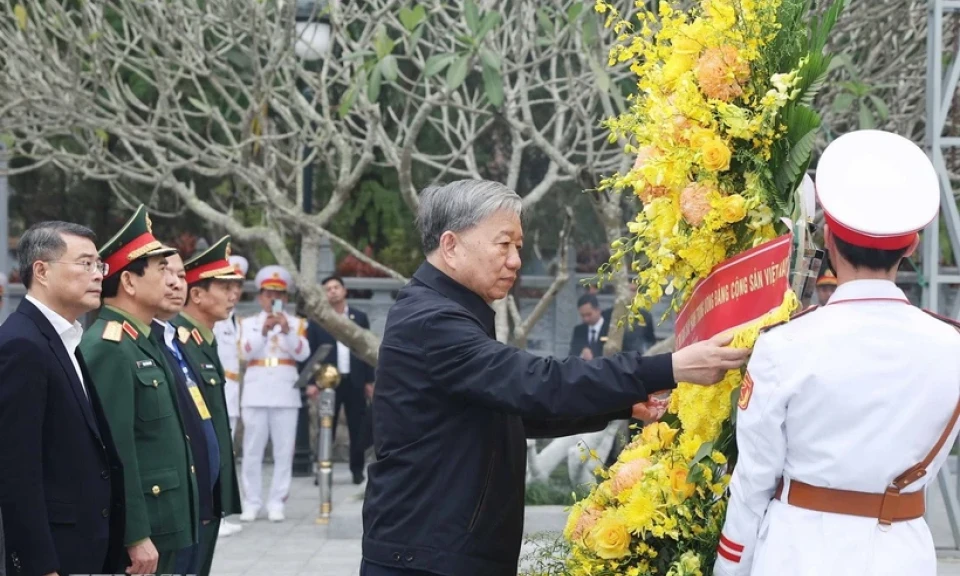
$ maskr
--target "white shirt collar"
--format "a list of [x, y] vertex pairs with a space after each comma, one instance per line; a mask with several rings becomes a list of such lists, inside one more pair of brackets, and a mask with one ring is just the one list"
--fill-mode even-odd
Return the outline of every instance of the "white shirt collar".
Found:
[[602, 328], [604, 321], [604, 317], [601, 315], [598, 321], [592, 325], [589, 326], [589, 328], [594, 330], [598, 333], [600, 332], [598, 331]]
[[71, 354], [74, 352], [82, 337], [83, 331], [82, 325], [77, 321], [71, 323], [66, 319], [31, 295], [27, 294], [25, 298], [38, 308], [64, 342], [67, 349]]
[[910, 303], [903, 291], [892, 282], [887, 280], [866, 279], [847, 282], [840, 284], [828, 301], [827, 305], [850, 301], [901, 301], [905, 303]]
[[154, 321], [162, 326], [164, 331], [164, 339], [165, 345], [169, 348], [173, 349], [173, 342], [176, 335], [176, 329], [171, 323], [160, 320], [155, 318]]

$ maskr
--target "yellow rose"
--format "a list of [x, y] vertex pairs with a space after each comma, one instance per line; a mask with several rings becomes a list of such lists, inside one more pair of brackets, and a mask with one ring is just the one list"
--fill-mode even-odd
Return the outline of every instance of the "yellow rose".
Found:
[[701, 150], [701, 163], [704, 168], [711, 171], [725, 171], [729, 168], [732, 153], [722, 139], [718, 138], [714, 138], [703, 143]]
[[724, 222], [732, 224], [740, 221], [745, 218], [747, 213], [746, 208], [746, 201], [739, 193], [723, 198], [719, 207], [719, 213]]
[[670, 476], [671, 488], [683, 499], [689, 498], [695, 492], [696, 486], [693, 484], [687, 482], [688, 472], [685, 468], [678, 468], [671, 471]]
[[601, 559], [617, 559], [628, 555], [630, 551], [631, 537], [625, 521], [617, 515], [604, 515], [589, 532], [586, 543]]

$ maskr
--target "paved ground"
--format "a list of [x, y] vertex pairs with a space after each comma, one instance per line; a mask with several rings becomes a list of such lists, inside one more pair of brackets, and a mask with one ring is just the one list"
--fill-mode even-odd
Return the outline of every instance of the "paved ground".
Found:
[[[361, 514], [363, 486], [353, 486], [345, 464], [336, 464], [334, 471], [334, 497], [333, 520], [328, 526], [317, 525], [319, 493], [311, 478], [295, 478], [286, 510], [287, 522], [274, 524], [263, 518], [251, 524], [244, 524], [243, 533], [219, 541], [213, 568], [213, 576], [358, 576], [361, 553]], [[528, 507], [525, 528], [528, 533], [557, 530], [561, 529], [565, 518], [562, 507]], [[938, 546], [945, 547], [952, 543], [949, 526], [938, 489], [934, 488], [929, 495], [931, 512], [929, 520]], [[960, 554], [952, 558], [945, 555], [939, 562], [938, 574], [944, 576], [960, 576]], [[272, 475], [264, 473], [265, 482]]]

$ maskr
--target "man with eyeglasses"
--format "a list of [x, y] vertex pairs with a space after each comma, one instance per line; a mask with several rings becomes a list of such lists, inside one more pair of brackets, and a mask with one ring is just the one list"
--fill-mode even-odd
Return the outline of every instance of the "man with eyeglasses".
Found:
[[84, 335], [80, 347], [100, 396], [124, 466], [125, 512], [124, 544], [130, 559], [129, 574], [175, 573], [178, 551], [191, 549], [198, 541], [199, 508], [196, 472], [187, 428], [178, 405], [175, 376], [157, 342], [151, 336], [150, 322], [161, 313], [165, 292], [173, 290], [177, 279], [166, 274], [167, 258], [177, 250], [163, 246], [153, 235], [148, 215], [142, 204], [124, 227], [98, 251], [109, 268], [103, 280], [103, 304], [97, 320]]
[[77, 349], [84, 331], [77, 318], [99, 306], [104, 265], [99, 259], [92, 230], [67, 222], [42, 222], [23, 233], [18, 246], [19, 271], [28, 295], [0, 329], [0, 506], [6, 538], [6, 553], [0, 542], [0, 573], [40, 575], [49, 574], [119, 573], [126, 567], [123, 543], [124, 498], [122, 466], [93, 379]]

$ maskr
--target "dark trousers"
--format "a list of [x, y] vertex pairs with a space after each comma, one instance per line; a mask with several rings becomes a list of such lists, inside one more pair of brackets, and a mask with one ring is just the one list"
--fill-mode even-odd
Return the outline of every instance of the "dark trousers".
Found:
[[176, 550], [172, 552], [160, 552], [159, 555], [157, 569], [157, 574], [174, 574], [176, 571], [178, 552]]
[[198, 574], [201, 576], [209, 576], [211, 571], [213, 558], [218, 536], [221, 519], [211, 520], [208, 524], [201, 525], [200, 532], [199, 553], [200, 551], [200, 566]]
[[[182, 549], [177, 552], [175, 566], [172, 574], [185, 576], [197, 574], [199, 567], [199, 562], [200, 558], [199, 551], [199, 545], [196, 543], [188, 547]], [[158, 569], [158, 574], [162, 573]]]
[[360, 576], [439, 576], [433, 573], [416, 570], [410, 570], [388, 567], [362, 560], [360, 571]]
[[336, 389], [335, 415], [333, 421], [333, 433], [335, 438], [341, 405], [344, 407], [349, 433], [350, 465], [351, 472], [355, 475], [362, 474], [364, 467], [364, 452], [366, 448], [364, 435], [364, 424], [366, 413], [366, 402], [362, 385], [351, 380], [348, 376]]

